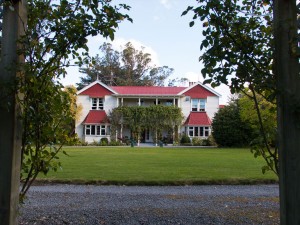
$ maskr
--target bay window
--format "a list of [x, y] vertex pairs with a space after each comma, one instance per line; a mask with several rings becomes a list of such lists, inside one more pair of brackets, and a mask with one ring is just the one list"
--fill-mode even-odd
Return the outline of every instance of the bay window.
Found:
[[192, 137], [208, 137], [210, 134], [210, 128], [208, 127], [198, 126], [200, 127], [196, 126], [192, 126], [188, 128], [189, 136]]
[[90, 136], [88, 135], [95, 136], [101, 136], [110, 135], [110, 126], [108, 125], [85, 125], [85, 135]]

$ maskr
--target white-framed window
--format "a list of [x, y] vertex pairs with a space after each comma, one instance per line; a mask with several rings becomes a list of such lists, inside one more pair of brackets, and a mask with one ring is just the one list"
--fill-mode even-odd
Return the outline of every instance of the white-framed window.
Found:
[[205, 111], [206, 99], [192, 99], [191, 102], [191, 111]]
[[210, 128], [206, 126], [191, 126], [188, 128], [189, 136], [192, 137], [208, 137], [210, 134]]
[[172, 106], [173, 104], [173, 100], [166, 100], [166, 102], [164, 104], [167, 106]]
[[110, 135], [110, 126], [108, 125], [85, 125], [85, 135], [90, 136], [103, 136]]
[[92, 98], [92, 110], [103, 110], [104, 108], [104, 100], [101, 98]]

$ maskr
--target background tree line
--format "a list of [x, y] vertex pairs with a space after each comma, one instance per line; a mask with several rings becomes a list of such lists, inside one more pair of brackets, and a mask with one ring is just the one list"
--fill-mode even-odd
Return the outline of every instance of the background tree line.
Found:
[[132, 43], [128, 41], [120, 52], [112, 48], [113, 47], [111, 43], [105, 43], [99, 47], [100, 53], [93, 57], [89, 63], [82, 66], [79, 71], [84, 74], [77, 86], [80, 89], [94, 81], [98, 80], [107, 85], [112, 86], [173, 86], [177, 83], [181, 83], [187, 81], [187, 78], [177, 78], [166, 80], [174, 73], [174, 69], [167, 66], [161, 66], [161, 67], [154, 65], [150, 54], [145, 52], [145, 48], [143, 47], [139, 50], [134, 47]]

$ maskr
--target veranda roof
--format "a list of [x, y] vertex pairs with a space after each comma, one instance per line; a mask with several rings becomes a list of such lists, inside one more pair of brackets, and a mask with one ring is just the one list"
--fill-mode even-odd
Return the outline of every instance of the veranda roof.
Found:
[[186, 88], [184, 87], [168, 87], [150, 86], [111, 86], [110, 88], [114, 90], [119, 94], [124, 95], [176, 95], [180, 92]]

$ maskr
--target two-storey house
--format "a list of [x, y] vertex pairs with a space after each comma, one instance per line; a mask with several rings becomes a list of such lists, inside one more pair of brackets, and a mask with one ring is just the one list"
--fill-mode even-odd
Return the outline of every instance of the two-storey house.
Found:
[[[154, 104], [175, 105], [181, 108], [184, 118], [181, 126], [178, 131], [181, 134], [186, 134], [191, 138], [195, 137], [206, 138], [211, 134], [211, 122], [214, 115], [219, 110], [219, 102], [220, 94], [199, 82], [193, 83], [188, 87], [171, 87], [137, 86], [107, 86], [99, 81], [95, 81], [79, 91], [78, 90], [77, 104], [82, 106], [81, 116], [76, 122], [76, 133], [81, 140], [90, 143], [94, 141], [99, 141], [103, 138], [110, 140], [111, 136], [110, 122], [108, 116], [112, 109], [119, 106], [132, 106], [136, 105], [146, 107]], [[144, 142], [153, 142], [154, 138], [149, 130], [142, 133]], [[130, 137], [130, 130], [125, 128], [117, 136], [121, 138], [126, 137]]]

